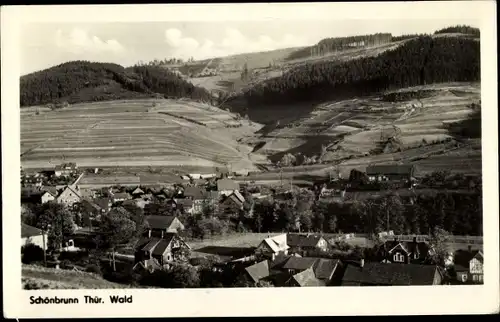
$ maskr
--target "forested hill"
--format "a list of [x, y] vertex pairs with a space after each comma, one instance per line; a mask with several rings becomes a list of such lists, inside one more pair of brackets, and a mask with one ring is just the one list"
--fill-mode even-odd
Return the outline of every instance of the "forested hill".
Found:
[[372, 94], [387, 90], [434, 83], [468, 81], [480, 81], [480, 45], [479, 41], [457, 37], [439, 37], [423, 36], [410, 40], [393, 50], [387, 51], [376, 57], [371, 57], [353, 60], [342, 63], [327, 61], [304, 65], [291, 70], [282, 76], [259, 83], [244, 94], [249, 109], [260, 108], [267, 108], [271, 105], [280, 105], [285, 103], [317, 101], [347, 98], [355, 96]]
[[120, 65], [108, 63], [98, 63], [86, 61], [72, 61], [45, 70], [22, 76], [20, 80], [20, 100], [21, 106], [28, 106], [62, 102], [74, 103], [96, 101], [137, 98], [142, 97], [162, 96], [179, 98], [184, 97], [199, 100], [210, 100], [211, 96], [205, 89], [199, 88], [184, 80], [179, 76], [160, 67], [154, 66], [136, 66], [126, 69]]

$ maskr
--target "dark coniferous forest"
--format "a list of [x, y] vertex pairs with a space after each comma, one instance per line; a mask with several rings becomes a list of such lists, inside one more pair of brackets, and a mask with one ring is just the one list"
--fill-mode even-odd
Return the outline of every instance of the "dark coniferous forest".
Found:
[[423, 36], [408, 41], [394, 50], [388, 51], [378, 56], [354, 60], [342, 63], [332, 62], [322, 62], [300, 66], [279, 77], [268, 80], [257, 85], [244, 94], [249, 105], [260, 104], [268, 105], [302, 101], [337, 99], [355, 95], [367, 95], [387, 90], [443, 82], [468, 81], [478, 81], [480, 77], [480, 45], [478, 41], [454, 37], [433, 38], [429, 36]]
[[120, 65], [109, 63], [100, 63], [85, 61], [72, 61], [45, 70], [22, 76], [20, 82], [20, 99], [21, 106], [30, 106], [65, 101], [72, 103], [151, 96], [157, 95], [159, 93], [167, 97], [179, 98], [184, 97], [200, 100], [208, 100], [212, 97], [206, 90], [196, 87], [179, 76], [163, 68], [155, 66], [136, 66], [126, 69]]

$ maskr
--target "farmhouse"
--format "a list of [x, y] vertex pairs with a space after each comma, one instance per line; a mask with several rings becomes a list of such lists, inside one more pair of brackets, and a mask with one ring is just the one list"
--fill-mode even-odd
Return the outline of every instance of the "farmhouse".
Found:
[[322, 236], [315, 234], [297, 234], [287, 233], [287, 243], [290, 248], [289, 252], [298, 253], [320, 250], [321, 251], [326, 251], [328, 248], [328, 243]]
[[145, 217], [145, 227], [146, 231], [145, 234], [149, 237], [158, 237], [162, 238], [162, 236], [168, 233], [177, 233], [180, 231], [184, 230], [184, 226], [178, 218], [174, 216], [169, 216], [151, 215]]
[[217, 190], [220, 194], [222, 196], [227, 196], [231, 194], [235, 191], [239, 191], [239, 184], [234, 181], [230, 179], [219, 179], [217, 182]]
[[367, 167], [366, 172], [370, 181], [375, 181], [379, 182], [384, 181], [403, 181], [410, 182], [414, 175], [416, 169], [414, 165], [403, 165], [396, 164], [392, 165], [375, 165]]
[[270, 272], [268, 260], [264, 260], [262, 261], [254, 264], [245, 268], [244, 273], [247, 275], [243, 277], [245, 277], [254, 283], [258, 283], [261, 280], [269, 276]]
[[173, 208], [178, 209], [183, 213], [193, 214], [194, 213], [194, 209], [193, 204], [194, 206], [193, 200], [189, 199], [173, 199], [166, 202]]
[[283, 234], [272, 237], [269, 237], [265, 239], [259, 244], [255, 250], [255, 254], [262, 257], [267, 258], [273, 259], [280, 255], [287, 255], [289, 247], [287, 244], [287, 234]]
[[42, 232], [43, 231], [35, 227], [30, 226], [26, 224], [22, 223], [21, 226], [21, 246], [24, 246], [29, 244], [33, 244], [39, 246], [42, 250], [46, 250], [47, 234]]
[[433, 265], [401, 264], [389, 264], [373, 262], [364, 263], [363, 258], [360, 263], [349, 263], [342, 279], [342, 286], [385, 286], [408, 285], [441, 285], [443, 278], [442, 274], [438, 267]]
[[56, 201], [65, 205], [66, 206], [71, 206], [76, 203], [81, 201], [82, 198], [79, 190], [78, 186], [66, 186], [66, 187], [57, 198]]
[[420, 263], [426, 260], [429, 254], [430, 250], [429, 245], [425, 242], [417, 242], [417, 238], [414, 236], [414, 240], [410, 242], [398, 241], [396, 237], [393, 241], [386, 241], [381, 248], [380, 255], [381, 259], [385, 262], [392, 263], [401, 263], [405, 264], [414, 263]]
[[149, 268], [155, 260], [161, 266], [177, 260], [184, 259], [186, 250], [190, 249], [189, 245], [185, 243], [185, 241], [175, 233], [165, 233], [162, 238], [154, 237], [142, 237], [137, 243], [135, 249], [135, 264], [141, 263], [144, 268]]
[[63, 163], [65, 164], [58, 165], [55, 167], [55, 171], [54, 173], [56, 177], [65, 176], [75, 173], [78, 168], [76, 164], [77, 163]]
[[456, 251], [454, 255], [454, 267], [457, 277], [457, 281], [464, 283], [483, 283], [483, 270], [484, 256], [481, 250], [472, 251], [469, 249], [468, 251], [460, 250]]

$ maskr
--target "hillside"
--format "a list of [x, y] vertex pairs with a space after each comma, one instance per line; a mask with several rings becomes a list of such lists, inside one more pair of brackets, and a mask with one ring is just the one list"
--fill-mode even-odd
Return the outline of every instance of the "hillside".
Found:
[[45, 107], [31, 107], [21, 109], [21, 162], [24, 168], [51, 168], [63, 162], [76, 162], [83, 167], [109, 167], [138, 166], [145, 167], [158, 166], [167, 167], [192, 166], [200, 168], [209, 167], [221, 167], [234, 164], [234, 169], [253, 169], [253, 163], [249, 157], [252, 147], [239, 143], [238, 139], [259, 130], [259, 125], [240, 119], [235, 115], [209, 105], [187, 100], [154, 99], [150, 100], [109, 101], [96, 103], [83, 103], [56, 110], [51, 110]]
[[71, 104], [85, 102], [154, 97], [166, 97], [179, 98], [184, 97], [199, 100], [211, 101], [211, 96], [206, 90], [196, 87], [176, 74], [166, 69], [154, 66], [136, 66], [126, 69], [120, 65], [108, 63], [97, 63], [85, 61], [73, 61], [37, 72], [22, 76], [20, 80], [20, 106], [28, 106], [66, 102]]
[[[461, 173], [474, 174], [481, 171], [481, 133], [480, 110], [476, 107], [480, 99], [480, 83], [444, 83], [407, 88], [369, 97], [328, 102], [315, 105], [310, 113], [297, 120], [254, 136], [246, 142], [255, 146], [256, 152], [266, 155], [275, 162], [283, 159], [285, 154], [293, 154], [297, 158], [299, 166], [284, 171], [283, 178], [304, 178], [312, 176], [328, 176], [329, 172], [335, 169], [341, 172], [343, 176], [348, 176], [351, 169], [365, 170], [367, 165], [381, 163], [410, 162], [419, 165], [421, 176], [437, 170], [450, 170]], [[276, 180], [280, 178], [278, 169], [270, 172], [252, 176], [249, 180]], [[304, 157], [315, 160], [312, 165], [308, 165]]]
[[76, 271], [64, 270], [31, 265], [22, 265], [22, 284], [24, 289], [105, 289], [130, 288], [130, 286], [110, 282], [92, 273]]

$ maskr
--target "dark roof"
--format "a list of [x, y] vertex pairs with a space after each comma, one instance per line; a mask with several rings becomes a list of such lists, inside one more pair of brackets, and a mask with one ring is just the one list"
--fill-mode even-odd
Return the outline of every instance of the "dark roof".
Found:
[[42, 235], [42, 230], [39, 229], [35, 227], [22, 223], [21, 226], [21, 237], [23, 238], [35, 236]]
[[409, 175], [412, 176], [415, 170], [415, 166], [413, 165], [405, 165], [392, 164], [388, 165], [377, 165], [369, 166], [366, 168], [366, 172], [368, 175], [385, 174]]
[[469, 262], [477, 255], [478, 255], [478, 259], [482, 262], [483, 262], [483, 258], [482, 254], [483, 253], [478, 250], [471, 251], [465, 250], [457, 250], [454, 254], [454, 261], [455, 267], [458, 266], [469, 267]]
[[292, 257], [291, 255], [285, 255], [281, 253], [277, 254], [274, 259], [275, 260], [269, 261], [269, 267], [272, 269], [281, 269], [288, 260], [288, 259]]
[[156, 244], [152, 253], [154, 255], [159, 255], [157, 256], [163, 255], [163, 254], [171, 242], [173, 240], [174, 236], [173, 234], [168, 234]]
[[176, 217], [174, 216], [167, 216], [153, 215], [149, 215], [151, 216], [146, 216], [145, 220], [146, 226], [152, 229], [168, 229]]
[[288, 260], [283, 267], [285, 269], [289, 269], [304, 270], [310, 268], [312, 268], [318, 260], [318, 258], [306, 257], [301, 257], [291, 256]]
[[326, 259], [322, 258], [317, 261], [315, 266], [314, 271], [316, 278], [321, 279], [330, 279], [333, 274], [339, 262], [339, 260], [333, 259]]
[[318, 243], [322, 237], [319, 235], [309, 235], [309, 236], [305, 234], [293, 234], [289, 233], [288, 235], [287, 233], [287, 244], [291, 247], [315, 247]]
[[184, 191], [184, 196], [189, 197], [195, 199], [204, 199], [205, 195], [204, 190], [200, 188], [196, 187], [186, 187]]
[[343, 282], [347, 282], [364, 283], [382, 285], [432, 285], [437, 268], [437, 266], [431, 265], [403, 264], [391, 264], [372, 262], [365, 262], [363, 269], [356, 265], [349, 264], [347, 267], [343, 277]]
[[97, 198], [93, 200], [94, 203], [102, 209], [106, 211], [106, 212], [109, 211], [109, 205], [110, 199], [108, 198]]
[[220, 204], [226, 204], [230, 202], [231, 202], [241, 207], [243, 204], [243, 202], [234, 194], [232, 194], [221, 200]]
[[268, 276], [269, 276], [269, 265], [267, 260], [265, 260], [260, 262], [245, 268], [245, 269], [250, 276], [253, 280], [255, 282], [257, 282], [262, 279]]
[[218, 191], [231, 190], [239, 190], [239, 184], [232, 180], [228, 179], [221, 179], [217, 181], [217, 189]]
[[55, 197], [57, 197], [57, 188], [54, 186], [44, 186], [42, 189], [42, 191], [48, 192]]

